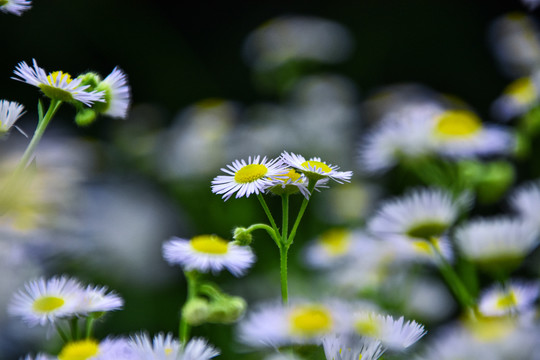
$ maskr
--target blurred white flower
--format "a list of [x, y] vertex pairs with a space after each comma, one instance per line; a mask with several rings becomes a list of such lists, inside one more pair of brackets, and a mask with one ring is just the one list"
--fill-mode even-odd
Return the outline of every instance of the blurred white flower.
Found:
[[25, 11], [29, 10], [31, 7], [31, 0], [4, 0], [0, 1], [0, 11], [6, 13], [11, 13], [19, 16]]
[[530, 282], [511, 280], [506, 285], [496, 284], [485, 290], [478, 300], [478, 307], [480, 312], [486, 316], [501, 316], [509, 314], [516, 314], [525, 312], [529, 310], [533, 310], [533, 305], [540, 293], [540, 284], [534, 282]]

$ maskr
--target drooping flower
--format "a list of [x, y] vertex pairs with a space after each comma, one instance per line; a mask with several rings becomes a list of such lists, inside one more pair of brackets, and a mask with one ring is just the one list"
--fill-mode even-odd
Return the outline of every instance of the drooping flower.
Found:
[[103, 91], [104, 102], [94, 105], [94, 109], [100, 113], [115, 118], [120, 118], [124, 119], [127, 117], [127, 113], [131, 98], [130, 91], [130, 87], [127, 82], [127, 77], [123, 71], [116, 66], [111, 73], [102, 81], [96, 86], [96, 91]]
[[35, 59], [33, 59], [33, 68], [24, 62], [20, 62], [17, 66], [14, 72], [17, 77], [13, 77], [13, 79], [38, 87], [47, 97], [56, 100], [68, 102], [78, 101], [90, 107], [95, 102], [103, 102], [104, 91], [85, 91], [90, 85], [81, 85], [82, 79], [80, 78], [72, 79], [71, 75], [62, 71], [56, 71], [47, 75], [43, 68], [39, 67]]
[[234, 276], [241, 276], [255, 262], [255, 257], [249, 246], [240, 246], [214, 235], [198, 235], [189, 240], [174, 237], [163, 244], [163, 257], [171, 264], [176, 264], [180, 265], [187, 270], [197, 270], [201, 272], [219, 272], [225, 268], [231, 272]]
[[12, 14], [20, 16], [23, 12], [29, 10], [31, 7], [31, 0], [0, 0], [0, 11], [1, 11], [5, 13], [12, 13]]
[[288, 171], [279, 159], [267, 160], [266, 156], [261, 159], [259, 155], [253, 158], [249, 157], [247, 162], [244, 160], [235, 160], [232, 164], [220, 169], [229, 175], [218, 175], [212, 182], [212, 192], [218, 194], [222, 195], [223, 199], [227, 200], [236, 192], [236, 199], [244, 196], [248, 197], [252, 194], [257, 194], [262, 193], [269, 187], [273, 185], [272, 179], [276, 177], [285, 175]]
[[6, 100], [0, 100], [0, 135], [9, 131], [9, 130], [19, 118], [23, 115], [24, 111], [24, 106], [15, 102], [11, 102]]

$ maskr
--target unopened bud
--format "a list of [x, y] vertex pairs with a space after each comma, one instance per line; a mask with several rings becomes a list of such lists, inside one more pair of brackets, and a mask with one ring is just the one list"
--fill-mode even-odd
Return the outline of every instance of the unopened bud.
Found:
[[203, 298], [195, 298], [190, 300], [183, 306], [182, 311], [182, 316], [186, 321], [190, 325], [195, 326], [200, 325], [204, 323], [208, 320], [209, 312], [210, 308], [207, 300]]
[[241, 227], [237, 227], [236, 229], [235, 227], [233, 234], [233, 238], [238, 245], [243, 246], [247, 246], [251, 244], [253, 238], [251, 232], [250, 232], [245, 228]]

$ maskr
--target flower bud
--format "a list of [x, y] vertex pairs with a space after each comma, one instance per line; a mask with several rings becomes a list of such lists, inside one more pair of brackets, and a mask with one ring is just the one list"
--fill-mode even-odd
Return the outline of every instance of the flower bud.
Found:
[[190, 300], [183, 306], [182, 311], [182, 316], [186, 321], [189, 325], [194, 326], [200, 325], [204, 323], [208, 320], [209, 312], [210, 307], [208, 301], [203, 298], [198, 297]]
[[238, 227], [234, 229], [233, 234], [233, 238], [238, 245], [243, 246], [247, 246], [251, 244], [253, 238], [251, 232], [249, 232], [246, 228], [242, 227]]

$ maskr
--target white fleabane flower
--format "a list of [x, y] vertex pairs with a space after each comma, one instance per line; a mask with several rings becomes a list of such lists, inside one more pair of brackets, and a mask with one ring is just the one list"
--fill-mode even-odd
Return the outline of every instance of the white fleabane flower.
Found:
[[108, 289], [106, 287], [92, 286], [88, 285], [82, 292], [81, 300], [77, 309], [78, 313], [85, 314], [96, 312], [106, 312], [121, 309], [124, 303], [123, 299], [118, 295], [112, 292], [107, 293]]
[[77, 315], [76, 311], [81, 299], [81, 286], [79, 282], [66, 276], [54, 277], [48, 280], [42, 278], [25, 284], [24, 289], [15, 293], [8, 307], [8, 313], [14, 316], [19, 316], [30, 326], [51, 324], [55, 323], [58, 319]]
[[520, 313], [528, 310], [532, 310], [534, 303], [539, 296], [540, 286], [538, 283], [517, 281], [515, 280], [504, 286], [504, 285], [497, 284], [486, 290], [481, 296], [478, 303], [479, 310], [483, 315], [490, 316], [503, 316], [503, 315]]
[[255, 262], [255, 256], [248, 246], [240, 246], [214, 235], [198, 235], [189, 240], [174, 237], [163, 244], [163, 257], [171, 264], [176, 264], [180, 265], [187, 270], [197, 270], [205, 273], [211, 271], [215, 273], [227, 268], [234, 276], [241, 276]]
[[518, 78], [505, 88], [502, 95], [493, 102], [491, 109], [491, 111], [494, 117], [502, 121], [507, 121], [528, 111], [540, 101], [540, 94], [539, 90], [540, 86], [540, 72], [536, 72], [531, 76]]
[[463, 110], [449, 109], [433, 117], [432, 132], [433, 139], [436, 144], [436, 151], [444, 155], [455, 157], [468, 157], [498, 154], [509, 153], [514, 145], [515, 141], [511, 134], [508, 130], [501, 127], [483, 125], [479, 117], [471, 111], [467, 110]]
[[58, 360], [76, 360], [80, 359], [91, 360], [128, 360], [133, 359], [133, 353], [130, 347], [128, 340], [121, 338], [116, 339], [108, 338], [100, 342], [92, 339], [87, 339], [71, 341], [65, 344], [58, 356]]
[[111, 73], [102, 81], [96, 86], [96, 91], [101, 91], [105, 94], [103, 96], [105, 101], [99, 104], [94, 105], [95, 110], [108, 116], [115, 118], [120, 118], [124, 119], [127, 117], [127, 113], [131, 98], [130, 91], [130, 87], [127, 82], [127, 77], [123, 71], [116, 66]]
[[223, 195], [222, 198], [227, 200], [236, 192], [236, 199], [244, 196], [248, 197], [252, 194], [257, 194], [262, 193], [272, 185], [272, 179], [278, 176], [283, 176], [289, 171], [282, 163], [279, 159], [268, 160], [265, 156], [260, 160], [260, 155], [253, 158], [249, 157], [247, 162], [244, 160], [235, 160], [232, 164], [220, 169], [229, 175], [218, 175], [212, 182], [212, 192], [218, 194]]
[[355, 332], [359, 335], [374, 338], [381, 341], [383, 346], [394, 351], [403, 350], [409, 347], [418, 341], [426, 332], [423, 326], [414, 321], [405, 321], [403, 316], [396, 320], [392, 316], [366, 312], [358, 312], [353, 315], [353, 325]]
[[324, 338], [322, 342], [326, 358], [326, 360], [375, 360], [380, 358], [384, 352], [380, 341], [370, 338], [351, 335], [332, 335]]
[[0, 100], [0, 135], [7, 132], [14, 124], [24, 113], [24, 106], [16, 102], [12, 102], [5, 100]]
[[326, 302], [293, 302], [286, 307], [280, 303], [264, 304], [250, 314], [240, 322], [238, 332], [240, 341], [254, 347], [276, 347], [293, 344], [321, 344], [322, 337], [348, 330], [348, 313], [346, 305], [338, 301]]
[[428, 239], [441, 236], [456, 220], [463, 206], [464, 198], [460, 200], [454, 200], [452, 196], [449, 192], [440, 189], [432, 188], [419, 188], [408, 192], [403, 196], [388, 200], [383, 203], [372, 218], [368, 220], [367, 228], [369, 232], [381, 238], [397, 237], [411, 240], [416, 239]]
[[151, 339], [148, 334], [145, 333], [133, 336], [130, 343], [133, 354], [132, 360], [172, 360], [207, 360], [219, 355], [218, 351], [210, 345], [204, 339], [196, 338], [189, 341], [184, 348], [178, 340], [174, 338], [171, 333], [165, 334], [161, 333], [155, 336]]
[[520, 219], [502, 217], [491, 219], [483, 218], [472, 220], [467, 223], [462, 225], [456, 230], [454, 235], [456, 243], [463, 255], [469, 259], [479, 264], [488, 266], [497, 264], [501, 266], [505, 264], [511, 267], [521, 262], [522, 258], [524, 257], [538, 245], [538, 231], [528, 223]]
[[324, 268], [343, 264], [344, 261], [356, 259], [363, 254], [370, 251], [371, 239], [366, 234], [361, 231], [354, 231], [342, 228], [331, 228], [323, 233], [308, 244], [305, 250], [305, 259], [308, 264], [316, 268]]
[[12, 13], [12, 14], [20, 16], [23, 12], [29, 10], [31, 7], [31, 1], [29, 0], [0, 0], [0, 11], [4, 12], [5, 13]]
[[307, 161], [303, 156], [284, 151], [281, 155], [282, 161], [291, 167], [303, 173], [311, 180], [318, 181], [322, 179], [331, 179], [339, 183], [350, 182], [352, 175], [352, 171], [338, 171], [339, 167], [334, 165], [327, 164], [317, 157], [314, 157]]
[[17, 66], [14, 72], [17, 77], [13, 77], [13, 79], [38, 87], [46, 96], [52, 99], [68, 102], [78, 101], [88, 106], [92, 106], [93, 102], [104, 102], [104, 92], [99, 91], [85, 91], [90, 85], [81, 85], [82, 79], [80, 78], [72, 79], [70, 74], [59, 71], [54, 72], [47, 75], [45, 71], [37, 65], [36, 59], [33, 59], [33, 68], [24, 62], [20, 62]]
[[512, 194], [510, 198], [510, 205], [524, 221], [528, 222], [533, 226], [540, 229], [540, 184], [537, 182], [536, 182], [523, 185], [516, 189]]

